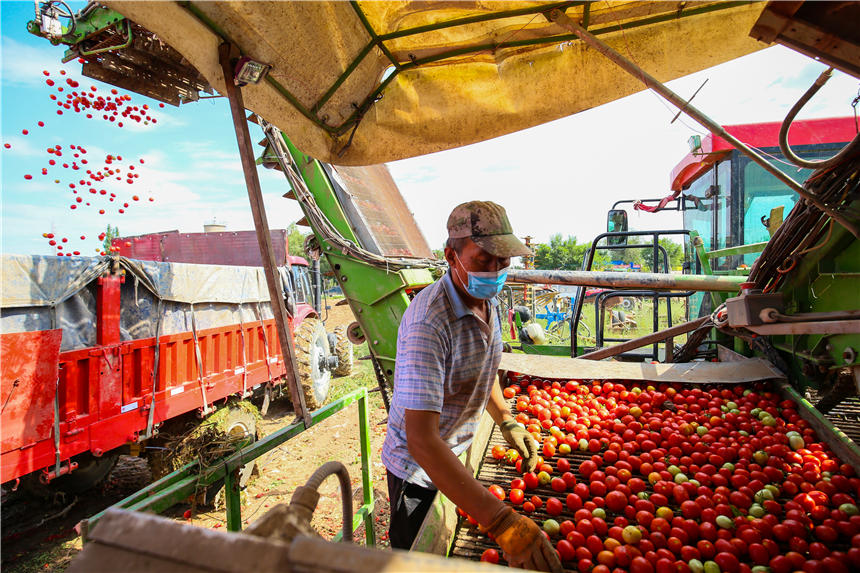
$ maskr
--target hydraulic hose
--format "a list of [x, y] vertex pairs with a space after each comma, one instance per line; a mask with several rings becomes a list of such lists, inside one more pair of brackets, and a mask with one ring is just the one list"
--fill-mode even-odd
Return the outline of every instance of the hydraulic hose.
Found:
[[828, 159], [812, 161], [801, 158], [794, 153], [788, 143], [788, 132], [796, 116], [805, 105], [832, 76], [833, 68], [831, 67], [821, 73], [812, 85], [794, 105], [784, 120], [781, 126], [778, 139], [779, 147], [786, 159], [799, 167], [811, 169], [822, 169], [834, 165], [850, 155], [858, 146], [860, 142], [860, 135], [857, 136], [835, 155]]
[[306, 482], [305, 487], [317, 491], [319, 487], [326, 478], [333, 474], [337, 475], [340, 485], [342, 501], [343, 521], [343, 541], [349, 542], [353, 542], [353, 535], [352, 522], [353, 516], [351, 483], [348, 471], [342, 463], [337, 461], [329, 461], [317, 469]]

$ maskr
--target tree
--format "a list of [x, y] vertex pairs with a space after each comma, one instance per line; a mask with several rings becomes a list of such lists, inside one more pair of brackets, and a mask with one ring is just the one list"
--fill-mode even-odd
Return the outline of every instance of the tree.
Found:
[[288, 242], [289, 255], [296, 256], [306, 257], [306, 254], [304, 250], [304, 243], [306, 235], [302, 234], [298, 227], [295, 223], [291, 223], [287, 228]]
[[118, 226], [112, 227], [109, 223], [106, 229], [105, 236], [103, 243], [104, 252], [110, 253], [110, 249], [112, 244], [112, 240], [120, 237], [120, 232]]
[[[662, 237], [658, 242], [666, 251], [669, 261], [669, 269], [665, 269], [663, 265], [663, 257], [661, 252], [659, 256], [659, 272], [667, 272], [671, 269], [680, 269], [684, 259], [684, 253], [682, 245], [678, 244], [667, 237]], [[642, 251], [643, 265], [649, 272], [653, 269], [652, 265], [653, 253], [652, 247], [644, 249], [639, 249]]]
[[[561, 234], [555, 234], [550, 237], [549, 243], [536, 245], [534, 249], [535, 255], [534, 263], [535, 269], [544, 270], [580, 270], [587, 253], [591, 246], [591, 243], [578, 244], [576, 237], [572, 236], [563, 239]], [[595, 255], [593, 266], [596, 269], [601, 268], [609, 262], [605, 251], [598, 251]]]

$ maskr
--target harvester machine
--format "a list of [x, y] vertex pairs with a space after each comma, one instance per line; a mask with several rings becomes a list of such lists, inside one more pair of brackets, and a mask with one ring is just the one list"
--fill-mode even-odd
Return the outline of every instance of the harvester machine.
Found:
[[[508, 276], [519, 283], [562, 284], [665, 293], [694, 291], [730, 294], [708, 314], [634, 340], [570, 357], [504, 354], [506, 394], [516, 417], [544, 442], [545, 470], [563, 472], [569, 481], [532, 483], [536, 499], [515, 506], [543, 523], [569, 569], [611, 571], [611, 566], [646, 571], [746, 571], [768, 563], [776, 570], [825, 571], [824, 559], [837, 570], [852, 570], [857, 513], [860, 424], [857, 392], [860, 350], [857, 140], [800, 184], [661, 83], [780, 42], [856, 77], [860, 72], [856, 31], [857, 3], [616, 2], [460, 3], [317, 2], [311, 3], [109, 2], [64, 25], [55, 2], [47, 2], [30, 30], [70, 46], [66, 59], [80, 57], [94, 78], [93, 65], [123, 76], [112, 82], [143, 93], [153, 81], [166, 93], [152, 96], [171, 103], [196, 99], [182, 90], [210, 88], [228, 97], [263, 252], [267, 233], [247, 121], [259, 124], [265, 135], [261, 164], [283, 171], [314, 235], [307, 251], [328, 261], [355, 314], [352, 341], [367, 341], [383, 388], [393, 377], [397, 325], [413, 294], [433, 279], [434, 262], [384, 167], [357, 168], [469, 144], [561, 118], [649, 87], [734, 147], [801, 198], [758, 257], [748, 276], [516, 270]], [[251, 563], [272, 569], [352, 571], [413, 567], [439, 571], [453, 564], [394, 553], [384, 557], [365, 548], [319, 541], [307, 527], [322, 473], [294, 495], [294, 504], [274, 511], [246, 534], [201, 532], [133, 513], [110, 513], [111, 528], [96, 527], [80, 562], [91, 565], [109, 557], [131, 565], [182, 563], [185, 571], [246, 570]], [[412, 548], [476, 560], [493, 547], [440, 493]], [[520, 477], [491, 420], [486, 415], [464, 460], [484, 484], [500, 486]], [[629, 363], [601, 359], [687, 334], [689, 339], [671, 363]], [[194, 477], [179, 473], [149, 487], [120, 508], [159, 510]], [[180, 79], [158, 82], [158, 68], [124, 64], [150, 48], [143, 40], [157, 40], [183, 56], [171, 70]], [[722, 346], [715, 361], [691, 360], [715, 329], [741, 341], [735, 351]], [[280, 432], [224, 461], [225, 471], [288, 438]], [[368, 460], [362, 450], [367, 544], [373, 544]], [[228, 528], [242, 528], [237, 494], [227, 496]], [[284, 431], [295, 433], [332, 413], [330, 405]], [[351, 517], [345, 506], [343, 540], [351, 539]], [[243, 559], [214, 559], [220, 546]], [[577, 485], [563, 504], [555, 491]], [[735, 532], [749, 538], [742, 546], [728, 541]], [[706, 507], [691, 508], [685, 496], [699, 498]], [[634, 528], [626, 538], [606, 526]], [[124, 527], [135, 528], [139, 536], [116, 535]], [[686, 551], [694, 535], [707, 543]], [[816, 547], [802, 522], [815, 527]], [[170, 544], [151, 540], [167, 531]], [[557, 519], [568, 529], [560, 540]], [[660, 253], [654, 240], [655, 271]]]

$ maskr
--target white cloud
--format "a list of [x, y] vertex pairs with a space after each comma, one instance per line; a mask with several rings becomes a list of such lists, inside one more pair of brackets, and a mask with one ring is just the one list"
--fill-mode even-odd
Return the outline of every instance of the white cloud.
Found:
[[2, 79], [4, 87], [34, 87], [43, 83], [45, 79], [41, 70], [46, 70], [53, 73], [58, 67], [64, 50], [63, 46], [53, 47], [52, 51], [22, 43], [5, 36], [2, 40]]
[[[445, 222], [451, 209], [460, 202], [475, 199], [493, 200], [505, 206], [515, 230], [520, 236], [531, 235], [544, 242], [554, 233], [576, 236], [580, 241], [588, 241], [605, 230], [606, 212], [617, 199], [659, 198], [669, 194], [669, 172], [688, 152], [686, 141], [692, 133], [706, 130], [685, 115], [673, 124], [669, 123], [677, 110], [650, 92], [641, 92], [612, 103], [524, 131], [466, 147], [388, 164], [392, 173], [432, 248], [438, 248], [446, 238]], [[779, 46], [671, 82], [669, 86], [681, 95], [689, 96], [708, 78], [708, 82], [692, 103], [723, 125], [780, 120], [825, 66]], [[838, 72], [801, 114], [801, 118], [851, 115], [850, 102], [857, 92], [856, 80]], [[653, 214], [637, 212], [630, 214], [631, 228], [642, 230], [681, 227], [678, 213]]]

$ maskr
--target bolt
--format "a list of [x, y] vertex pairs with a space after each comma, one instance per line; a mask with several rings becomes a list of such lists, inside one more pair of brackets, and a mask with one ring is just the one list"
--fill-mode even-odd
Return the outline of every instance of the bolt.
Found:
[[842, 357], [845, 364], [850, 364], [854, 362], [857, 358], [857, 354], [855, 350], [851, 347], [846, 347], [843, 351]]

